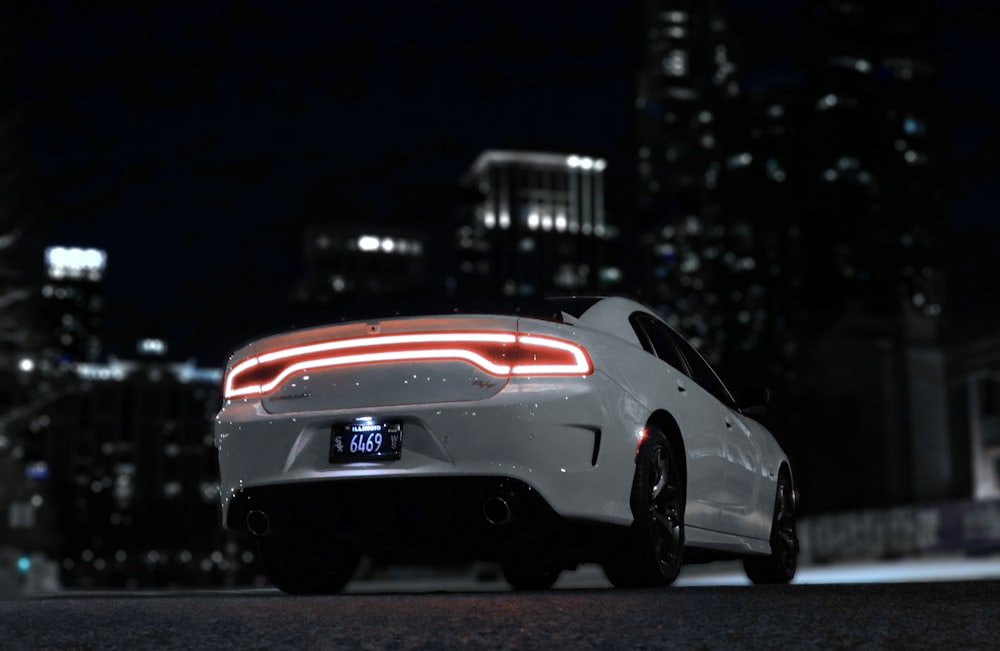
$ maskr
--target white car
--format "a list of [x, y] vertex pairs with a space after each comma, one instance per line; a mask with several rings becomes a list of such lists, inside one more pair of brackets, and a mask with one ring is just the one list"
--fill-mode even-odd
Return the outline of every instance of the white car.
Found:
[[548, 298], [530, 309], [370, 319], [290, 332], [258, 340], [234, 352], [224, 375], [224, 404], [215, 420], [223, 526], [257, 536], [265, 570], [273, 583], [287, 593], [336, 592], [349, 581], [361, 557], [496, 560], [514, 589], [550, 588], [561, 571], [585, 562], [600, 562], [613, 586], [664, 586], [674, 581], [683, 562], [742, 557], [748, 577], [755, 583], [789, 582], [796, 570], [795, 492], [790, 461], [767, 429], [748, 416], [767, 401], [764, 389], [748, 393], [749, 402], [735, 400], [704, 359], [653, 311], [639, 303], [620, 297]]

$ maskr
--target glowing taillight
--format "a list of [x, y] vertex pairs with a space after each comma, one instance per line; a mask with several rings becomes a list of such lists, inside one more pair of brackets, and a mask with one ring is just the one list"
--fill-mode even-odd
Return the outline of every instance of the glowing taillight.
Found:
[[583, 347], [570, 341], [542, 335], [520, 335], [504, 332], [470, 332], [448, 333], [433, 332], [377, 336], [320, 342], [273, 351], [247, 358], [233, 365], [224, 379], [224, 397], [229, 398], [264, 395], [274, 390], [282, 381], [295, 374], [322, 369], [357, 365], [425, 361], [462, 361], [493, 375], [501, 377], [535, 375], [589, 375], [593, 370], [591, 360]]

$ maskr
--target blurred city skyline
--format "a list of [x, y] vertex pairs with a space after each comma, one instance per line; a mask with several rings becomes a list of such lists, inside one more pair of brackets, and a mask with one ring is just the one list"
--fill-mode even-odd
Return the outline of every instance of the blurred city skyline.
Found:
[[[727, 371], [753, 371], [753, 379], [774, 382], [775, 430], [800, 468], [806, 512], [995, 497], [1000, 488], [1000, 341], [988, 318], [1000, 317], [990, 280], [1000, 273], [997, 165], [997, 9], [985, 2], [671, 0], [574, 5], [570, 11], [521, 1], [404, 5], [151, 2], [6, 8], [0, 63], [14, 92], [0, 107], [0, 158], [13, 174], [0, 178], [0, 238], [6, 298], [28, 296], [14, 281], [37, 281], [26, 311], [2, 314], [16, 328], [40, 322], [37, 351], [6, 340], [0, 462], [18, 472], [7, 488], [10, 530], [47, 536], [65, 571], [89, 581], [106, 569], [140, 561], [153, 578], [170, 558], [194, 574], [253, 564], [222, 532], [203, 525], [196, 550], [164, 521], [143, 519], [152, 505], [212, 522], [216, 507], [210, 419], [218, 398], [218, 371], [230, 351], [251, 337], [350, 310], [366, 298], [472, 293], [520, 295], [612, 289], [650, 302]], [[59, 538], [68, 511], [80, 526], [74, 537]], [[50, 245], [106, 251], [61, 251], [45, 260]], [[151, 546], [154, 537], [169, 539], [170, 550]], [[952, 530], [949, 546], [968, 542]]]
[[[315, 223], [382, 223], [426, 229], [435, 236], [452, 227], [461, 174], [484, 149], [508, 149], [588, 154], [605, 158], [609, 220], [635, 227], [636, 77], [642, 52], [641, 4], [575, 7], [571, 12], [519, 3], [468, 5], [458, 3], [380, 12], [360, 5], [335, 8], [323, 2], [293, 9], [266, 3], [236, 7], [167, 3], [85, 9], [57, 3], [40, 12], [24, 11], [16, 78], [20, 108], [28, 114], [26, 142], [36, 185], [44, 190], [34, 209], [49, 227], [44, 244], [99, 247], [108, 250], [108, 316], [126, 339], [156, 333], [212, 364], [225, 356], [227, 319], [250, 320], [281, 306], [302, 273], [303, 231]], [[976, 17], [985, 4], [972, 2], [923, 4], [943, 17], [931, 40], [948, 123], [949, 161], [972, 156], [994, 132], [983, 108], [996, 107], [998, 91], [986, 83], [996, 47]], [[737, 79], [747, 88], [777, 83], [775, 77], [808, 74], [794, 53], [801, 26], [819, 2], [754, 3], [732, 0], [713, 4], [728, 19]], [[948, 219], [954, 224], [988, 226], [996, 168], [985, 161], [953, 189]], [[207, 346], [199, 340], [218, 327], [218, 338]], [[188, 322], [216, 310], [215, 321]], [[127, 325], [115, 313], [128, 313]]]

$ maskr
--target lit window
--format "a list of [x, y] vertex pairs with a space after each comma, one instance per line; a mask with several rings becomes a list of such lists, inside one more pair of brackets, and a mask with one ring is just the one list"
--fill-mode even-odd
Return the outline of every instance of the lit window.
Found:
[[752, 155], [748, 152], [744, 152], [735, 154], [727, 158], [727, 166], [731, 169], [735, 169], [748, 166], [752, 161]]
[[835, 107], [839, 102], [839, 98], [834, 94], [830, 93], [822, 97], [817, 103], [817, 108], [822, 111], [823, 110], [827, 110]]
[[600, 269], [599, 276], [602, 282], [619, 282], [622, 278], [622, 274], [619, 268], [613, 267], [608, 267]]
[[912, 116], [908, 116], [904, 119], [903, 126], [904, 132], [909, 135], [923, 135], [925, 132], [925, 126], [922, 120], [919, 119]]
[[358, 248], [363, 251], [374, 251], [378, 250], [380, 243], [379, 238], [368, 235], [364, 235], [358, 238], [357, 244]]
[[676, 49], [669, 52], [662, 62], [662, 69], [664, 74], [668, 76], [679, 77], [683, 76], [687, 73], [688, 61], [688, 56], [686, 51]]
[[697, 254], [688, 252], [690, 253], [685, 254], [684, 260], [681, 262], [680, 269], [681, 273], [694, 273], [701, 269], [701, 262]]

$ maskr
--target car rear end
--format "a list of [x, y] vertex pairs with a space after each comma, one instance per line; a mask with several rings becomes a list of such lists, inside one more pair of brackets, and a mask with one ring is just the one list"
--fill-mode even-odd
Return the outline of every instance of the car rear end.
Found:
[[447, 315], [358, 322], [300, 331], [263, 339], [236, 351], [225, 369], [225, 402], [215, 421], [215, 439], [219, 454], [224, 525], [262, 535], [314, 526], [369, 544], [435, 547], [451, 535], [461, 544], [471, 538], [495, 542], [522, 523], [553, 518], [627, 524], [632, 520], [628, 502], [634, 446], [608, 444], [635, 435], [637, 410], [594, 362], [612, 353], [606, 335], [550, 320], [515, 316]]

